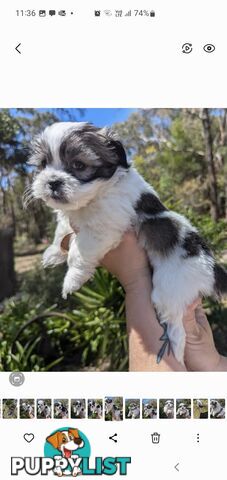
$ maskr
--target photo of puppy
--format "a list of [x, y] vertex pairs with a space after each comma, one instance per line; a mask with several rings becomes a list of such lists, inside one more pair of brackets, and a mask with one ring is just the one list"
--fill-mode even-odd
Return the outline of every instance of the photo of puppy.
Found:
[[179, 419], [191, 419], [191, 400], [189, 399], [177, 399], [176, 402], [176, 418]]
[[157, 419], [157, 400], [155, 399], [143, 399], [142, 402], [142, 418], [145, 419]]
[[54, 418], [57, 419], [65, 419], [69, 418], [69, 413], [68, 400], [62, 399], [56, 399], [58, 400], [54, 400]]
[[121, 397], [105, 397], [105, 420], [108, 421], [119, 421], [123, 420], [123, 398]]
[[84, 399], [72, 399], [71, 402], [71, 418], [76, 419], [84, 419], [86, 416], [86, 400]]
[[208, 419], [208, 399], [194, 399], [193, 402], [193, 418], [196, 419]]
[[160, 399], [159, 402], [159, 418], [170, 419], [174, 419], [174, 400], [172, 399]]
[[[183, 216], [166, 208], [151, 185], [147, 183], [129, 162], [122, 144], [110, 128], [98, 128], [89, 123], [67, 122], [59, 122], [47, 127], [32, 143], [29, 164], [38, 168], [30, 191], [26, 193], [28, 201], [32, 198], [42, 200], [57, 212], [57, 226], [53, 243], [45, 252], [43, 258], [43, 267], [51, 267], [67, 261], [68, 267], [63, 286], [62, 293], [64, 299], [90, 279], [105, 254], [120, 243], [123, 235], [127, 230], [133, 227], [138, 236], [141, 246], [146, 250], [153, 272], [152, 301], [155, 307], [159, 321], [163, 326], [177, 360], [184, 364], [185, 333], [182, 319], [188, 305], [200, 296], [212, 296], [216, 298], [227, 292], [227, 273], [222, 266], [217, 264], [210, 249], [195, 227]], [[70, 235], [68, 255], [61, 247], [63, 238]], [[159, 362], [164, 354], [162, 347], [156, 360]]]
[[125, 402], [125, 418], [128, 419], [139, 419], [140, 417], [140, 400], [138, 399], [126, 399]]
[[89, 399], [88, 402], [88, 418], [91, 419], [103, 419], [103, 400], [101, 399]]
[[225, 400], [223, 399], [211, 399], [210, 402], [210, 418], [213, 419], [225, 419]]
[[19, 411], [19, 415], [21, 419], [34, 419], [35, 417], [35, 403], [34, 399], [20, 399]]
[[52, 401], [49, 399], [38, 399], [36, 404], [37, 412], [37, 419], [48, 419], [52, 418]]
[[[47, 443], [48, 442], [56, 449], [61, 453], [62, 458], [69, 459], [74, 453], [74, 451], [84, 446], [84, 441], [80, 437], [78, 430], [73, 428], [69, 428], [68, 430], [60, 430], [46, 438]], [[75, 465], [72, 471], [72, 476], [75, 477], [81, 474], [81, 469]], [[59, 476], [63, 476], [62, 469], [59, 465], [54, 469], [54, 473]], [[65, 471], [63, 475], [70, 475], [70, 471]]]
[[18, 400], [14, 399], [3, 399], [2, 402], [2, 415], [3, 419], [17, 419], [18, 417]]

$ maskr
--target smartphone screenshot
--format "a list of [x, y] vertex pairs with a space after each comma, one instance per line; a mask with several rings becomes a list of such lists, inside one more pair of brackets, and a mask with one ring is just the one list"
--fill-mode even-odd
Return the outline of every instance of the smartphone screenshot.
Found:
[[5, 479], [85, 478], [142, 479], [161, 478], [190, 480], [194, 478], [223, 478], [226, 470], [227, 334], [227, 72], [225, 62], [227, 41], [226, 26], [227, 7], [225, 1], [143, 0], [102, 0], [82, 2], [55, 0], [12, 0], [2, 3], [0, 17], [0, 428], [1, 471]]

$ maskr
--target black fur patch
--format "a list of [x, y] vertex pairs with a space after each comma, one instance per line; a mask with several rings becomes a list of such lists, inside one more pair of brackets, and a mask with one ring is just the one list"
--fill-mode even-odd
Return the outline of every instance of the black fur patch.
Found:
[[203, 249], [206, 254], [211, 255], [211, 252], [208, 246], [203, 238], [199, 236], [198, 232], [190, 231], [186, 236], [183, 243], [182, 247], [185, 249], [186, 253], [186, 258], [189, 257], [196, 256], [200, 254], [201, 249]]
[[[84, 127], [71, 131], [64, 139], [60, 147], [60, 157], [66, 171], [78, 179], [81, 183], [85, 183], [93, 181], [97, 179], [110, 179], [120, 165], [127, 170], [130, 166], [127, 162], [126, 152], [121, 142], [112, 138], [110, 132], [102, 133], [102, 129], [97, 128], [90, 124], [86, 124]], [[78, 162], [82, 165], [83, 169], [78, 169], [77, 166]]]
[[139, 213], [143, 213], [147, 214], [154, 215], [167, 211], [166, 207], [162, 204], [158, 197], [151, 193], [147, 192], [146, 192], [142, 194], [135, 207], [136, 212]]
[[215, 264], [214, 267], [215, 285], [215, 289], [218, 294], [223, 294], [227, 293], [227, 271], [221, 266], [217, 264]]
[[152, 250], [160, 254], [164, 255], [168, 255], [170, 251], [174, 249], [179, 240], [179, 233], [177, 224], [171, 219], [166, 217], [155, 217], [157, 218], [152, 218], [143, 222], [141, 226], [140, 233], [141, 235], [145, 236], [148, 247]]

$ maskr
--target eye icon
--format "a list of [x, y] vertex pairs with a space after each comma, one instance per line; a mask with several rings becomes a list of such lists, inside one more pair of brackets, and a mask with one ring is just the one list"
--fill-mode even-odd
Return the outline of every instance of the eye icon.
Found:
[[206, 53], [210, 53], [214, 52], [215, 48], [216, 47], [212, 44], [206, 44], [203, 48]]

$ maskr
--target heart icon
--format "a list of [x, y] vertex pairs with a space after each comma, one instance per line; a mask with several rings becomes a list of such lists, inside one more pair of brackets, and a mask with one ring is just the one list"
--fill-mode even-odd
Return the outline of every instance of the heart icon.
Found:
[[26, 433], [25, 435], [24, 433], [24, 438], [27, 443], [31, 443], [32, 442], [34, 438], [34, 434], [30, 433]]

